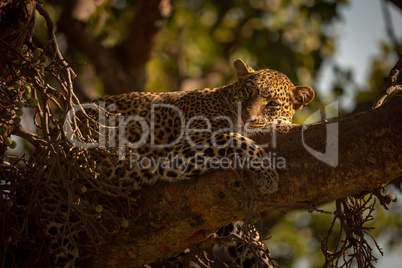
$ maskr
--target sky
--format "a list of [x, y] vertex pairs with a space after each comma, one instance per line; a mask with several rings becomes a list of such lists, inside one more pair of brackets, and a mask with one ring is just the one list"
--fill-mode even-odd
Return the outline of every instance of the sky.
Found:
[[[343, 20], [339, 22], [337, 26], [338, 44], [338, 50], [333, 59], [336, 63], [343, 67], [351, 67], [358, 85], [363, 86], [368, 83], [368, 72], [371, 65], [371, 61], [372, 57], [379, 54], [379, 40], [389, 40], [387, 33], [381, 5], [381, 0], [351, 0], [350, 5], [342, 10]], [[402, 31], [400, 26], [402, 25], [402, 12], [392, 4], [388, 4], [391, 14], [391, 18], [395, 34], [402, 40]], [[331, 70], [328, 63], [321, 74], [321, 78], [318, 83], [318, 87], [323, 95], [327, 94], [331, 86]], [[349, 110], [353, 109], [354, 104], [346, 98], [340, 101], [342, 106]], [[345, 97], [352, 97], [350, 93]]]
[[[381, 0], [351, 0], [351, 8], [343, 10], [345, 22], [340, 24], [342, 28], [341, 32], [340, 47], [339, 52], [336, 56], [336, 61], [341, 64], [353, 67], [354, 71], [357, 76], [357, 81], [361, 83], [366, 80], [368, 68], [370, 65], [370, 59], [373, 55], [378, 54], [379, 48], [379, 40], [384, 39], [389, 40], [387, 33], [381, 6]], [[401, 27], [402, 23], [402, 12], [392, 4], [388, 4], [391, 13], [391, 17], [395, 34], [400, 38], [402, 37]]]

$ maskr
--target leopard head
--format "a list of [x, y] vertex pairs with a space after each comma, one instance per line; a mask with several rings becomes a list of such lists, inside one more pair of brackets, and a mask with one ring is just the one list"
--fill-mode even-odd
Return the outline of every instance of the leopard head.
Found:
[[279, 72], [273, 70], [267, 69], [256, 71], [249, 67], [241, 59], [235, 59], [234, 64], [237, 73], [238, 81], [235, 87], [236, 100], [240, 101], [242, 105], [241, 112], [243, 122], [250, 121], [249, 128], [262, 128], [267, 124], [290, 124], [295, 111], [302, 108], [313, 100], [315, 93], [309, 86], [294, 86], [287, 76]]

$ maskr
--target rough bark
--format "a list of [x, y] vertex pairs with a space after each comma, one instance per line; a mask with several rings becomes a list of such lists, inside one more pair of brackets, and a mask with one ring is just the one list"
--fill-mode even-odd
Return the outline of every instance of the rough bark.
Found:
[[[165, 21], [171, 14], [171, 9], [170, 0], [143, 0], [139, 1], [136, 8], [135, 15], [130, 26], [131, 30], [125, 40], [119, 45], [112, 48], [105, 48], [96, 37], [93, 36], [86, 26], [86, 22], [91, 14], [76, 11], [89, 10], [94, 12], [96, 8], [93, 8], [103, 2], [99, 0], [84, 1], [78, 0], [61, 2], [64, 6], [63, 14], [58, 23], [58, 30], [65, 33], [70, 43], [78, 47], [90, 59], [103, 83], [105, 94], [109, 95], [125, 93], [135, 91], [144, 91], [146, 78], [146, 63], [149, 59], [154, 42], [159, 32], [164, 25]], [[91, 8], [85, 8], [88, 4]]]
[[[362, 113], [339, 120], [314, 124], [304, 130], [304, 142], [314, 148], [325, 151], [326, 125], [339, 123], [339, 164], [335, 168], [320, 161], [306, 151], [302, 141], [302, 126], [296, 127], [284, 133], [277, 133], [277, 147], [269, 150], [284, 158], [288, 167], [280, 172], [279, 190], [271, 195], [257, 194], [254, 207], [258, 212], [271, 208], [273, 204], [287, 209], [304, 207], [334, 200], [367, 191], [371, 191], [385, 184], [394, 178], [401, 176], [402, 149], [401, 142], [402, 120], [402, 96], [398, 95], [378, 109]], [[220, 226], [245, 217], [246, 210], [242, 208], [247, 199], [239, 189], [238, 177], [233, 170], [218, 171], [186, 181], [171, 183], [161, 183], [144, 190], [137, 199], [138, 206], [132, 209], [132, 216], [129, 227], [123, 231], [109, 235], [96, 252], [88, 253], [90, 258], [85, 261], [85, 266], [100, 267], [135, 267], [177, 254], [184, 249], [205, 241], [210, 233]], [[261, 137], [260, 142], [267, 142], [271, 137]], [[250, 186], [250, 179], [245, 179], [246, 183]]]

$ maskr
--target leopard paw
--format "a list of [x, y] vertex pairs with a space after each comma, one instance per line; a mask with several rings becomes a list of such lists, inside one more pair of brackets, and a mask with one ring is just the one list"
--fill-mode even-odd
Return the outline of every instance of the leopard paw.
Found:
[[278, 186], [279, 176], [276, 170], [274, 169], [262, 169], [254, 171], [256, 175], [256, 184], [260, 192], [265, 194], [266, 193], [272, 193], [278, 190]]

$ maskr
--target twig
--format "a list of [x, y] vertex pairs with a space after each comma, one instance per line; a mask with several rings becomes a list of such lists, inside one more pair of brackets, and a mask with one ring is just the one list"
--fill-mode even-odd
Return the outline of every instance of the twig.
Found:
[[[374, 228], [366, 227], [365, 224], [373, 219], [372, 213], [374, 212], [375, 200], [371, 203], [373, 194], [372, 194], [367, 198], [361, 196], [360, 198], [348, 197], [336, 200], [336, 205], [335, 216], [332, 222], [329, 230], [325, 238], [321, 240], [320, 246], [325, 258], [325, 262], [323, 267], [338, 267], [340, 261], [344, 261], [341, 267], [352, 267], [355, 260], [359, 268], [374, 267], [372, 263], [378, 259], [372, 254], [373, 250], [364, 236], [366, 234], [370, 236], [374, 242], [378, 250], [382, 255], [382, 251], [373, 237], [368, 231]], [[338, 219], [340, 223], [340, 229], [334, 251], [328, 251], [328, 244], [329, 238], [332, 234], [335, 223]], [[366, 217], [362, 216], [368, 211]], [[352, 248], [353, 253], [349, 253]]]
[[[54, 30], [54, 25], [52, 20], [49, 14], [46, 10], [41, 4], [37, 2], [36, 4], [36, 8], [40, 15], [42, 15], [46, 22], [47, 27], [48, 31], [49, 44], [50, 44], [58, 60], [60, 60], [62, 64], [66, 67], [68, 67], [68, 65], [65, 61], [58, 47], [58, 45], [55, 39]], [[67, 72], [72, 74], [72, 78], [76, 78], [76, 75], [72, 69], [68, 68]]]
[[49, 143], [47, 141], [43, 139], [38, 135], [27, 131], [26, 131], [19, 123], [13, 130], [12, 134], [19, 136], [31, 143], [32, 145], [37, 146], [45, 146]]
[[398, 76], [400, 75], [400, 71], [402, 68], [402, 54], [395, 66], [391, 69], [389, 76], [385, 79], [385, 83], [383, 89], [379, 95], [376, 98], [372, 106], [372, 109], [375, 109], [381, 106], [386, 98], [394, 92], [398, 90], [402, 90], [402, 86], [396, 84], [397, 82]]
[[397, 197], [395, 195], [389, 194], [385, 194], [385, 187], [382, 187], [378, 189], [374, 192], [374, 194], [379, 200], [381, 205], [387, 210], [389, 209], [389, 204], [390, 206], [391, 202], [395, 202], [397, 201]]

